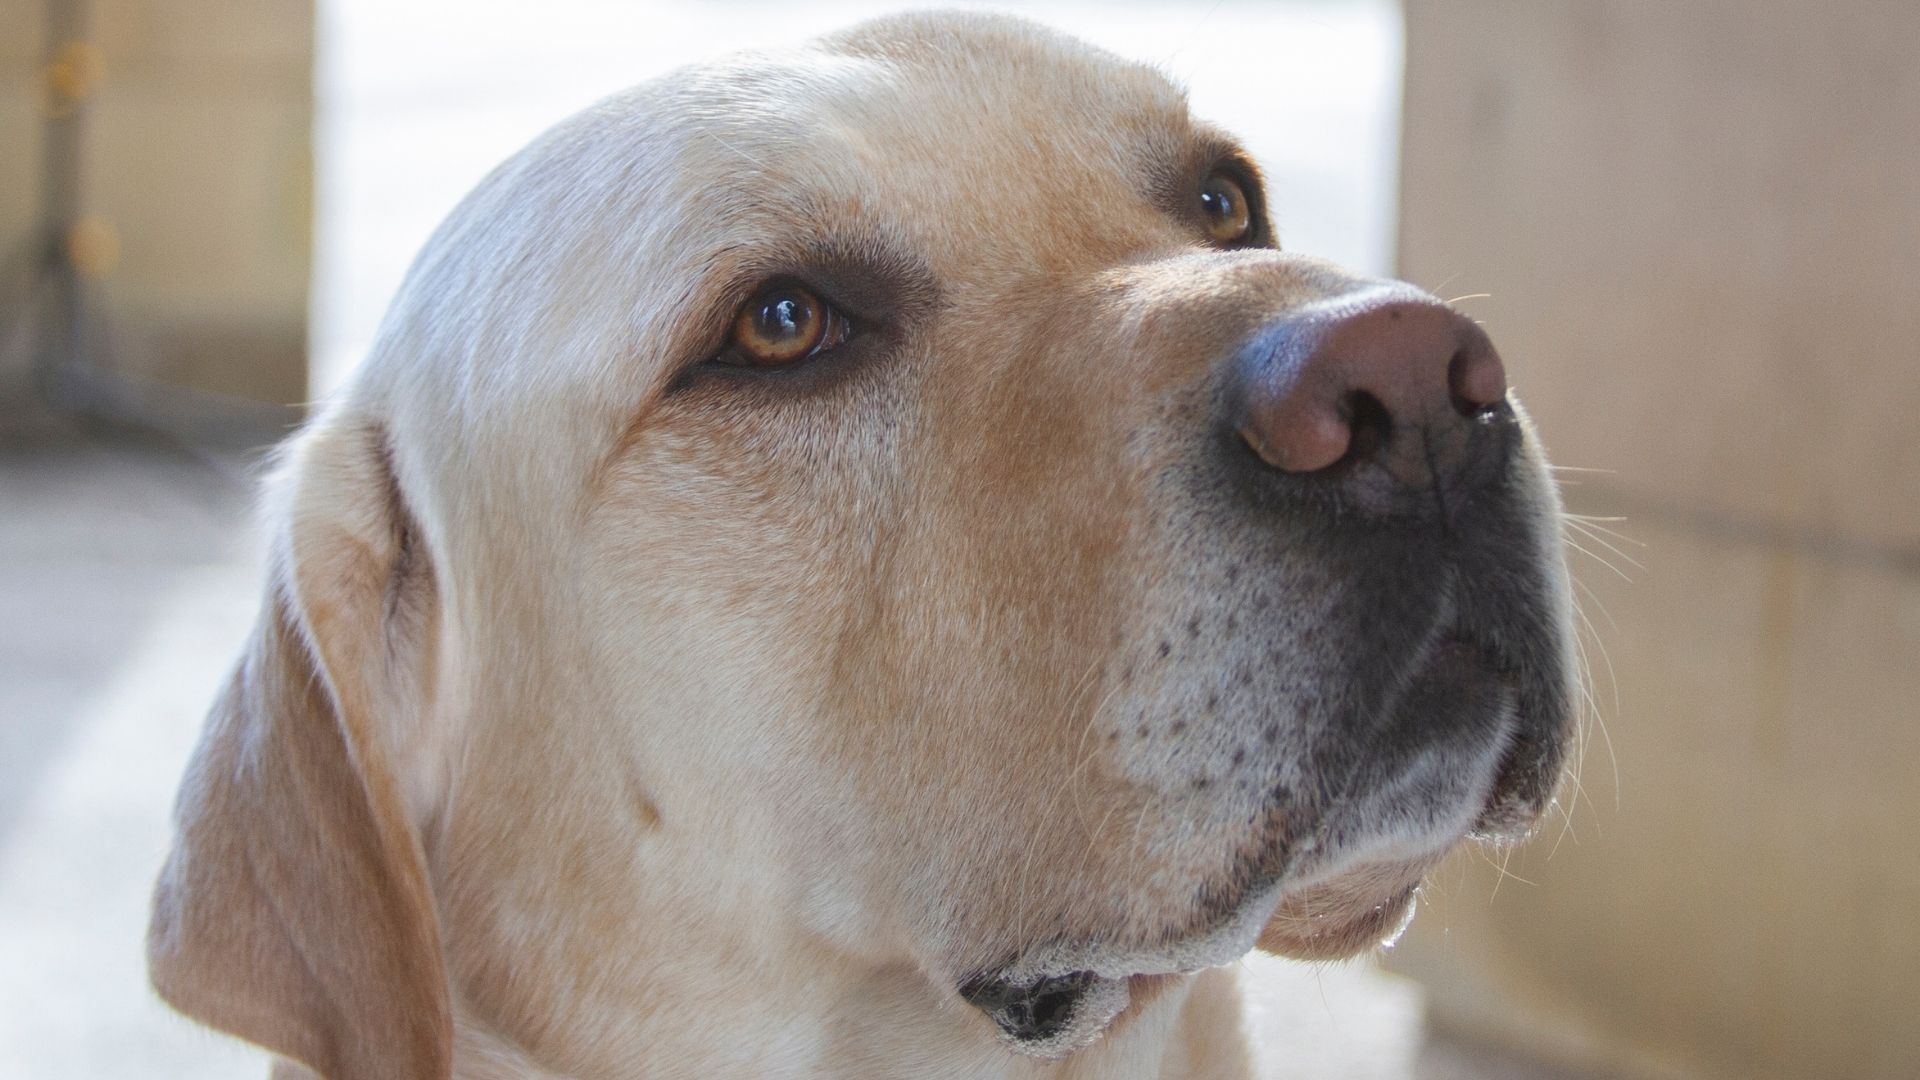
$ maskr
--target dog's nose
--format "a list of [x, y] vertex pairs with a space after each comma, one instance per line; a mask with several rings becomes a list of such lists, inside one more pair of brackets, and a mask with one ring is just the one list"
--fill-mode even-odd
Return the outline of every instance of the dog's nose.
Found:
[[1493, 412], [1505, 413], [1506, 375], [1499, 356], [1479, 326], [1434, 298], [1405, 285], [1366, 283], [1287, 314], [1261, 327], [1241, 348], [1234, 362], [1237, 432], [1268, 467], [1284, 474], [1314, 474], [1345, 466], [1380, 465], [1402, 489], [1445, 484], [1473, 458], [1473, 425]]

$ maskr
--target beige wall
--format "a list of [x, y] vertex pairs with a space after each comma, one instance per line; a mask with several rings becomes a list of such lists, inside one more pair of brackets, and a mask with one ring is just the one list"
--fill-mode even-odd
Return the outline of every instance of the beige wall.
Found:
[[1575, 510], [1625, 515], [1639, 569], [1578, 536], [1627, 572], [1631, 585], [1584, 555], [1572, 556], [1614, 675], [1594, 652], [1598, 698], [1613, 750], [1595, 733], [1570, 831], [1555, 826], [1507, 866], [1511, 879], [1471, 856], [1443, 880], [1397, 961], [1429, 985], [1438, 1023], [1650, 1074], [1738, 1077], [1912, 1077], [1920, 1067], [1920, 63], [1920, 4], [1762, 0], [1408, 0], [1401, 273], [1446, 295], [1492, 293], [1462, 305], [1488, 324], [1559, 463], [1611, 471], [1566, 474]]
[[[38, 78], [44, 32], [40, 0], [0, 0], [0, 49], [0, 261], [9, 275], [15, 271], [13, 263], [28, 240], [34, 209], [34, 193], [38, 180]], [[0, 279], [0, 290], [11, 290], [16, 282]]]
[[[105, 74], [87, 115], [84, 212], [109, 224], [118, 236], [118, 262], [97, 284], [121, 346], [116, 358], [131, 375], [178, 388], [279, 404], [305, 397], [307, 296], [311, 256], [314, 0], [92, 0], [91, 22]], [[39, 166], [40, 67], [45, 44], [42, 0], [0, 0], [0, 22], [8, 27], [0, 53], [0, 236], [10, 250], [26, 242], [33, 219]]]

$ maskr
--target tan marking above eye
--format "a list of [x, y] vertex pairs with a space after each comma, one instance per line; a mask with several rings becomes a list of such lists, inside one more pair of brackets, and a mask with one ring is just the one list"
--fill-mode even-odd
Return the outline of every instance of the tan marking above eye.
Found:
[[1216, 172], [1208, 177], [1200, 189], [1199, 200], [1208, 235], [1215, 241], [1221, 243], [1235, 243], [1247, 239], [1253, 229], [1250, 200], [1240, 183], [1226, 174]]
[[777, 282], [763, 287], [738, 310], [730, 338], [739, 362], [750, 366], [775, 367], [796, 363], [844, 342], [849, 329], [847, 319], [813, 292], [801, 285]]

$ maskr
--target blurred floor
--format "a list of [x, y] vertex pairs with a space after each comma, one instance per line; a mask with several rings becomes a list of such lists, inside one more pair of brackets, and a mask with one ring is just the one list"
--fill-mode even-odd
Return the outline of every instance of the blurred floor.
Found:
[[28, 1078], [159, 1077], [263, 1077], [263, 1056], [172, 1016], [147, 989], [141, 945], [149, 890], [170, 834], [167, 805], [208, 703], [251, 622], [259, 576], [259, 549], [246, 525], [246, 484], [198, 459], [148, 442], [62, 438], [49, 445], [0, 446], [0, 786], [0, 1034], [0, 1075]]

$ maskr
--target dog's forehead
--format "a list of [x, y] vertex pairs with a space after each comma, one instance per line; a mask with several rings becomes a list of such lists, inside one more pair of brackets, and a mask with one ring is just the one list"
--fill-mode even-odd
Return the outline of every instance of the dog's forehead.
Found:
[[926, 136], [931, 146], [961, 146], [988, 155], [995, 148], [1032, 151], [1057, 146], [1070, 152], [1111, 145], [1126, 151], [1139, 150], [1138, 144], [1188, 136], [1185, 92], [1158, 70], [1040, 25], [1004, 16], [935, 13], [879, 19], [819, 40], [815, 48], [826, 55], [861, 60], [880, 66], [886, 73], [885, 94], [850, 102], [874, 120], [905, 120], [896, 129]]
[[758, 223], [774, 216], [797, 220], [824, 207], [884, 220], [936, 247], [948, 242], [973, 246], [997, 225], [1016, 231], [1035, 216], [1109, 213], [1126, 204], [1145, 208], [1154, 188], [1187, 163], [1196, 139], [1183, 91], [1158, 71], [1020, 19], [947, 13], [881, 19], [789, 52], [741, 54], [689, 73], [668, 98], [681, 114], [679, 152], [704, 176], [725, 175], [736, 208]]

